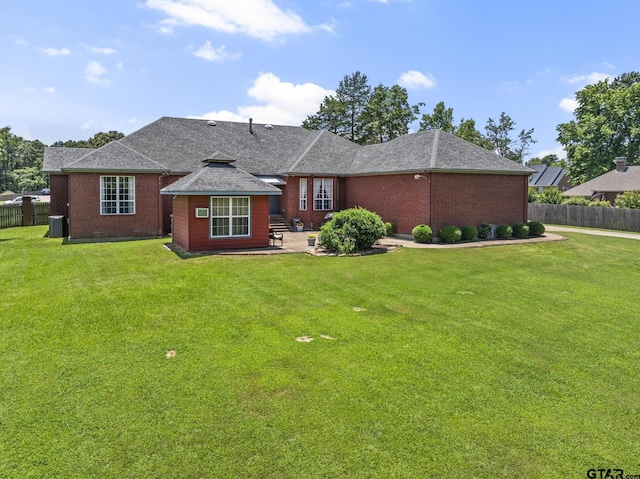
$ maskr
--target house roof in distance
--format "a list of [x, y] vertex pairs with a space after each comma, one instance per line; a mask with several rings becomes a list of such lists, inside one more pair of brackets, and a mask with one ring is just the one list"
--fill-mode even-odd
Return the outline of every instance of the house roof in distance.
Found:
[[589, 197], [598, 192], [604, 193], [611, 192], [640, 191], [640, 166], [627, 166], [624, 171], [613, 170], [564, 192], [564, 196], [582, 196]]
[[68, 156], [54, 148], [46, 148], [43, 170], [52, 173], [61, 173], [77, 171], [114, 171], [163, 172], [180, 175], [185, 175], [201, 169], [202, 161], [211, 157], [213, 151], [236, 160], [236, 165], [252, 175], [273, 176], [296, 175], [334, 175], [338, 176], [407, 173], [434, 171], [490, 173], [529, 175], [533, 170], [440, 130], [434, 130], [405, 135], [381, 144], [362, 146], [326, 131], [310, 131], [300, 127], [253, 124], [251, 134], [248, 123], [216, 121], [163, 117], [121, 139], [78, 158], [75, 153]]
[[550, 166], [542, 164], [538, 165], [534, 165], [528, 166], [536, 172], [529, 178], [529, 186], [542, 187], [549, 187], [558, 186], [563, 177], [567, 175], [566, 170], [556, 166]]

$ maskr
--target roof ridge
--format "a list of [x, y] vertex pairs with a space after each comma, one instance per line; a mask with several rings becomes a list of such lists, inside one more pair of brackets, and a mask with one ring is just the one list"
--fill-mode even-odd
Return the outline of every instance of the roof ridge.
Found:
[[432, 169], [436, 167], [437, 153], [439, 143], [439, 139], [440, 129], [436, 129], [434, 134], [434, 138], [433, 141], [429, 168], [433, 168]]
[[325, 130], [320, 130], [319, 133], [313, 140], [305, 150], [294, 163], [290, 166], [288, 170], [291, 171], [295, 170], [297, 166], [304, 158], [312, 148], [317, 142], [321, 136], [325, 133]]

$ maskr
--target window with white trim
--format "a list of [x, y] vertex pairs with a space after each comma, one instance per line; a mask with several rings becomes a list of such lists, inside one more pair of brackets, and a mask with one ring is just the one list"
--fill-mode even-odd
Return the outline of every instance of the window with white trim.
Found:
[[211, 238], [227, 237], [249, 236], [250, 232], [250, 197], [211, 197]]
[[307, 210], [307, 178], [300, 178], [300, 204], [299, 209], [302, 210]]
[[135, 177], [131, 176], [100, 176], [100, 195], [101, 215], [130, 215], [135, 214]]
[[319, 178], [321, 179], [314, 179], [314, 210], [333, 210], [333, 179]]

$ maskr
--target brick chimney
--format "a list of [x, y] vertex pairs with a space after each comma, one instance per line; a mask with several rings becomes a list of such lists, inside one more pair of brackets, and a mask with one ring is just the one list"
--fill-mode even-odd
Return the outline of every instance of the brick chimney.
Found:
[[615, 158], [616, 170], [618, 172], [625, 172], [627, 168], [627, 157], [617, 157]]

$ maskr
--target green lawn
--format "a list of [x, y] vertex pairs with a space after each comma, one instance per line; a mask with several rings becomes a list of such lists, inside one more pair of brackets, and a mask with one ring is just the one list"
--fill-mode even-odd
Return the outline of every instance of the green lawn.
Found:
[[[64, 245], [60, 239], [45, 238], [46, 227], [0, 229], [0, 477], [180, 478], [499, 477], [520, 478], [585, 477], [589, 468], [623, 468], [626, 474], [640, 474], [640, 242], [568, 233], [568, 241], [470, 249], [404, 249], [388, 254], [358, 257], [309, 257], [303, 254], [264, 256], [216, 256], [181, 259], [163, 247], [166, 240]], [[308, 344], [295, 341], [298, 336], [314, 337]]]

